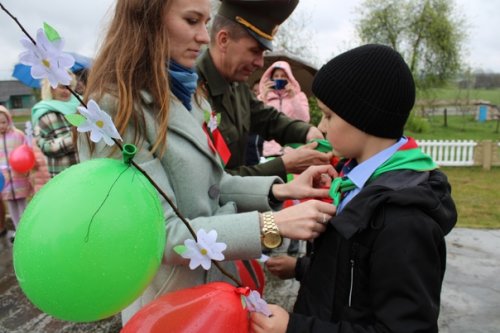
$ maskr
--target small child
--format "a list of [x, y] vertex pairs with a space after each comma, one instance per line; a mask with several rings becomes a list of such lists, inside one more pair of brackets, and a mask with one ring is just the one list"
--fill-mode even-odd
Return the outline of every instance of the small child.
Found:
[[20, 218], [26, 207], [27, 202], [26, 200], [32, 193], [32, 188], [28, 173], [19, 173], [13, 170], [9, 162], [9, 154], [16, 148], [25, 143], [25, 137], [24, 133], [15, 127], [8, 109], [0, 105], [0, 167], [5, 179], [5, 184], [2, 193], [3, 200], [7, 201], [8, 210], [14, 226], [16, 229], [19, 222]]
[[325, 232], [315, 240], [310, 262], [303, 278], [293, 313], [289, 314], [279, 306], [269, 305], [273, 314], [270, 318], [257, 313], [252, 314], [252, 330], [257, 333], [288, 332], [437, 332], [441, 289], [446, 263], [446, 248], [444, 236], [450, 232], [458, 218], [447, 177], [439, 171], [430, 157], [422, 153], [413, 139], [403, 136], [403, 129], [415, 101], [415, 86], [411, 72], [401, 56], [391, 48], [380, 45], [364, 45], [337, 56], [320, 69], [313, 82], [313, 91], [325, 116], [319, 126], [339, 155], [348, 159], [339, 177], [334, 179], [330, 192], [337, 205], [337, 214], [331, 219]]

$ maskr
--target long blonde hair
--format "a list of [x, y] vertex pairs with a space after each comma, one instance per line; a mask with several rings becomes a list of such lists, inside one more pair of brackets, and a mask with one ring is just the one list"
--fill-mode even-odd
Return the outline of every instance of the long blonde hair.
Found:
[[102, 46], [93, 65], [89, 75], [85, 99], [92, 98], [97, 101], [105, 94], [115, 95], [118, 100], [117, 112], [114, 116], [114, 122], [118, 130], [122, 135], [130, 122], [133, 126], [135, 134], [134, 140], [136, 144], [145, 131], [145, 121], [140, 106], [143, 102], [140, 93], [142, 89], [152, 95], [158, 128], [158, 134], [151, 151], [156, 152], [159, 156], [163, 155], [166, 145], [170, 97], [166, 63], [169, 56], [169, 48], [167, 32], [164, 21], [166, 13], [170, 6], [171, 0], [117, 0], [114, 17], [111, 22]]

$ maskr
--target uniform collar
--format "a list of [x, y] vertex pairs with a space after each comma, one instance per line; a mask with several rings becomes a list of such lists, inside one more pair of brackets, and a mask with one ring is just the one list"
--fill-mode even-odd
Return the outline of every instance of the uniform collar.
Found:
[[402, 146], [407, 143], [408, 139], [406, 137], [402, 137], [396, 143], [389, 147], [383, 150], [371, 157], [365, 161], [359, 164], [346, 175], [355, 184], [358, 189], [362, 189], [365, 185], [368, 180], [378, 167], [386, 161]]
[[[230, 83], [226, 81], [216, 68], [208, 48], [201, 55], [197, 64], [198, 72], [200, 75], [201, 84], [205, 86], [208, 91], [210, 96], [222, 95], [227, 92], [230, 88]], [[210, 84], [208, 84], [208, 78], [210, 78]]]

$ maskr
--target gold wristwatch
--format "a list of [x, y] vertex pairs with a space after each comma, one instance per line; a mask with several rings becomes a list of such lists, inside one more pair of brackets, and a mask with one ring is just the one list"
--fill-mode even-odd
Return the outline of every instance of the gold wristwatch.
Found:
[[269, 212], [265, 212], [260, 215], [262, 223], [261, 238], [262, 244], [269, 249], [273, 249], [279, 247], [282, 243], [283, 240], [279, 232], [278, 226], [276, 224], [273, 213], [270, 210]]

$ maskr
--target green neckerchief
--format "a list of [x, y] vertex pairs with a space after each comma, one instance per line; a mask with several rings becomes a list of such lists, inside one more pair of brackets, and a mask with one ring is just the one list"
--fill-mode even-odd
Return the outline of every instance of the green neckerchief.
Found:
[[71, 97], [68, 101], [50, 100], [44, 100], [39, 102], [33, 106], [32, 111], [32, 124], [35, 126], [40, 118], [45, 114], [52, 111], [59, 112], [65, 115], [76, 113], [77, 108], [80, 104], [78, 100], [72, 94]]
[[[425, 155], [411, 138], [408, 143], [404, 145], [389, 158], [389, 159], [376, 169], [367, 182], [368, 183], [374, 180], [384, 173], [391, 171], [400, 170], [428, 171], [436, 169], [437, 166], [430, 156], [426, 154]], [[338, 177], [333, 180], [330, 190], [330, 196], [333, 200], [333, 205], [338, 206], [341, 200], [341, 193], [348, 192], [356, 187], [354, 183], [346, 176], [344, 177]], [[409, 149], [404, 149], [409, 144], [415, 144]]]

